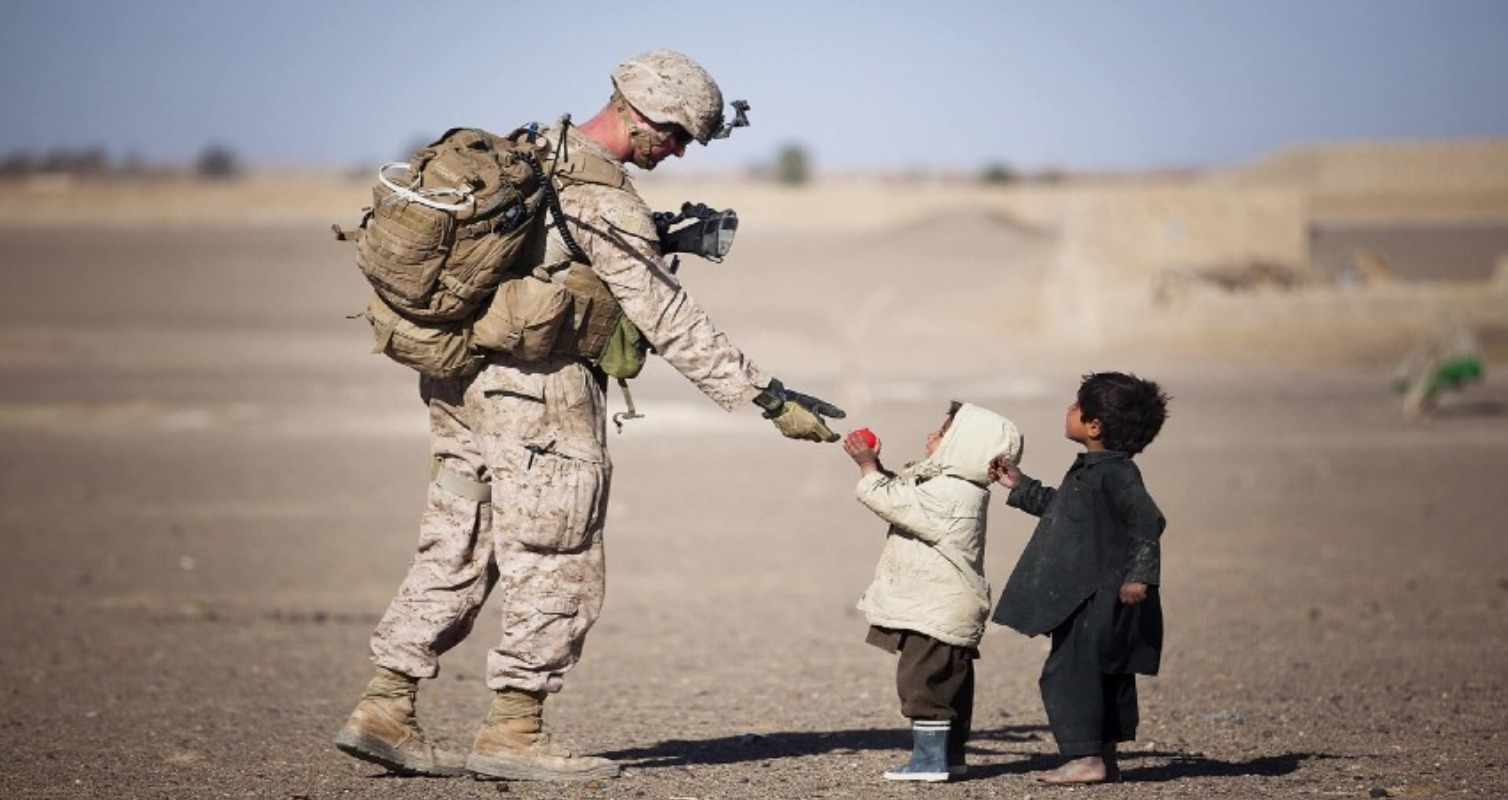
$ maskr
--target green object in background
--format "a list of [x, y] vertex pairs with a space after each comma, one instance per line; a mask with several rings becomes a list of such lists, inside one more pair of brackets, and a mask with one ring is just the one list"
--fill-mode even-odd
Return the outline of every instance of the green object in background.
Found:
[[1464, 358], [1447, 362], [1437, 367], [1432, 376], [1430, 390], [1436, 392], [1442, 389], [1455, 388], [1466, 383], [1483, 379], [1483, 368], [1480, 360], [1476, 358]]
[[[1445, 362], [1436, 367], [1429, 376], [1428, 394], [1434, 394], [1446, 389], [1454, 389], [1468, 383], [1481, 380], [1485, 374], [1480, 358], [1466, 357]], [[1407, 393], [1411, 386], [1407, 379], [1395, 381], [1394, 388], [1396, 393]]]

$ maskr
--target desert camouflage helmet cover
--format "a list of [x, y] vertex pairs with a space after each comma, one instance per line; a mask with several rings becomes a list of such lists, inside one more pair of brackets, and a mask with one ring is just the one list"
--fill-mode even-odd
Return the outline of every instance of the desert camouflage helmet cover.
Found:
[[723, 125], [723, 98], [719, 87], [707, 71], [684, 54], [669, 50], [654, 50], [633, 57], [619, 66], [612, 74], [613, 83], [624, 99], [645, 117], [658, 124], [672, 123], [680, 126], [704, 146]]

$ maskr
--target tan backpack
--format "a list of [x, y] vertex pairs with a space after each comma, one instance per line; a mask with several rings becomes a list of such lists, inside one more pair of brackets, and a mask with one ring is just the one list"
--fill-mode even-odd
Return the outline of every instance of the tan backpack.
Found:
[[[594, 359], [602, 351], [602, 343], [586, 341], [566, 324], [571, 298], [547, 296], [533, 289], [533, 281], [510, 280], [527, 276], [530, 266], [519, 263], [552, 214], [574, 262], [589, 262], [566, 228], [554, 193], [556, 181], [617, 184], [622, 172], [586, 161], [558, 162], [534, 124], [503, 137], [475, 128], [455, 128], [416, 152], [409, 161], [383, 165], [373, 188], [373, 205], [365, 211], [358, 230], [348, 231], [334, 225], [336, 238], [357, 243], [357, 265], [376, 293], [362, 317], [372, 325], [376, 351], [429, 376], [444, 378], [464, 377], [481, 370], [487, 349], [503, 351], [523, 360], [538, 360], [567, 345], [595, 347], [592, 351], [569, 349], [572, 354]], [[501, 286], [519, 290], [499, 294]]]
[[547, 151], [546, 143], [529, 127], [501, 137], [479, 129], [455, 128], [414, 154], [409, 162], [382, 166], [357, 245], [357, 264], [380, 298], [399, 314], [416, 322], [452, 322], [466, 319], [485, 303], [513, 266], [534, 231], [551, 184], [540, 163]]

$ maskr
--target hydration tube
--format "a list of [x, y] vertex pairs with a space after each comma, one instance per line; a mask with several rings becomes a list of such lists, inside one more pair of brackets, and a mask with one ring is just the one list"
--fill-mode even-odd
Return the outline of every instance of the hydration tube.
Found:
[[[435, 209], [452, 212], [462, 212], [472, 210], [475, 206], [475, 200], [470, 191], [447, 187], [417, 190], [396, 183], [386, 175], [391, 170], [401, 168], [407, 174], [408, 164], [404, 162], [390, 162], [381, 166], [378, 171], [378, 180], [396, 195], [413, 202]], [[461, 202], [453, 203], [440, 202], [437, 198], [446, 196], [461, 198]]]

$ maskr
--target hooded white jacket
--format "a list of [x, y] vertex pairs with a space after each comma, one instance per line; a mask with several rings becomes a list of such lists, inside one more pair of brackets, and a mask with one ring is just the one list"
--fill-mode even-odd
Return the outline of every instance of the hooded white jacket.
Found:
[[990, 460], [1002, 453], [1019, 460], [1023, 438], [1012, 421], [976, 405], [961, 405], [934, 454], [893, 476], [874, 472], [860, 479], [856, 489], [858, 500], [890, 524], [874, 579], [857, 604], [871, 625], [918, 632], [955, 646], [976, 647], [982, 638], [990, 607], [990, 588], [983, 575]]

